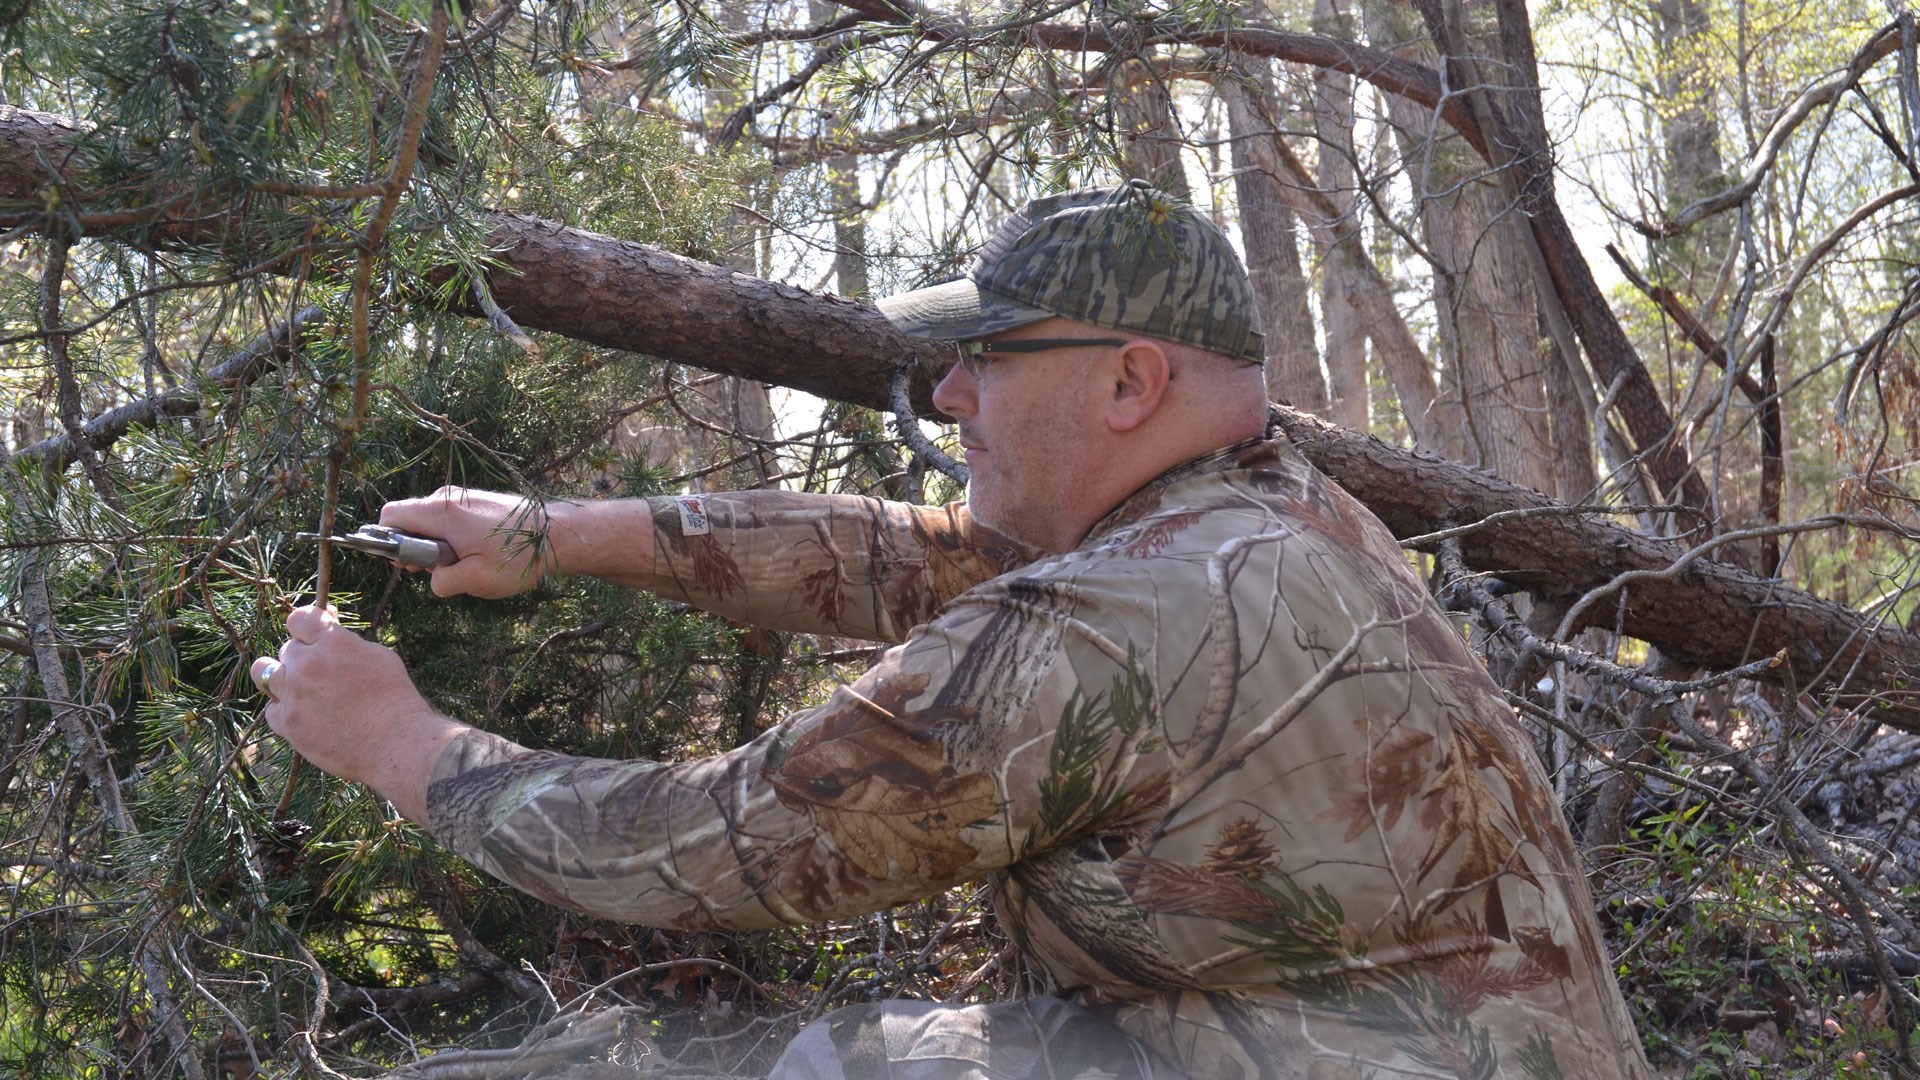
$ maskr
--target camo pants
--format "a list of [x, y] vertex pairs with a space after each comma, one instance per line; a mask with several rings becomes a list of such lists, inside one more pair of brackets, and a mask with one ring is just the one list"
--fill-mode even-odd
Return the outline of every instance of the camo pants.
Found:
[[1103, 1019], [1060, 998], [1038, 997], [993, 1005], [951, 1006], [919, 1001], [894, 1001], [840, 1008], [803, 1028], [774, 1067], [768, 1080], [1182, 1080], [1149, 1050]]

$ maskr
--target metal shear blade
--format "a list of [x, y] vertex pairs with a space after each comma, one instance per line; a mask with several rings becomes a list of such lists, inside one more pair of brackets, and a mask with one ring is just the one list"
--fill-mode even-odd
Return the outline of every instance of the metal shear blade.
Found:
[[457, 556], [446, 541], [435, 538], [417, 536], [385, 525], [367, 524], [344, 536], [328, 536], [319, 533], [303, 532], [294, 534], [297, 540], [327, 540], [361, 552], [391, 559], [407, 566], [428, 569], [457, 561]]

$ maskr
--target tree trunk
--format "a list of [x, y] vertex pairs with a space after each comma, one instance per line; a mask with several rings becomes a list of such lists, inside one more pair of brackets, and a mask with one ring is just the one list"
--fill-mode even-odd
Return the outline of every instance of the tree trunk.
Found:
[[[684, 464], [694, 467], [722, 457], [741, 461], [740, 465], [696, 479], [699, 488], [764, 487], [778, 470], [774, 457], [764, 446], [776, 436], [768, 385], [751, 379], [727, 378], [685, 393], [680, 402], [695, 418], [732, 434], [723, 437], [701, 425], [686, 433], [692, 459]], [[727, 264], [743, 273], [759, 275], [768, 272], [760, 255], [760, 230], [749, 212], [737, 208], [720, 231]], [[706, 110], [712, 128], [722, 126], [748, 101], [747, 89], [718, 78], [705, 86]], [[731, 32], [744, 34], [750, 27], [749, 13], [741, 2], [719, 4], [719, 22]], [[741, 200], [751, 205], [754, 195], [748, 191]]]
[[[1658, 0], [1653, 9], [1658, 25], [1659, 100], [1666, 211], [1671, 216], [1693, 202], [1728, 185], [1718, 145], [1719, 131], [1718, 112], [1708, 51], [1714, 48], [1709, 10], [1696, 0]], [[1701, 223], [1682, 236], [1661, 243], [1662, 254], [1683, 279], [1674, 284], [1696, 302], [1707, 299], [1731, 236], [1733, 217], [1724, 214]]]
[[1128, 178], [1145, 179], [1181, 202], [1191, 202], [1192, 194], [1181, 158], [1182, 141], [1170, 94], [1164, 79], [1143, 62], [1127, 62], [1116, 67], [1111, 87], [1114, 131], [1123, 155], [1121, 164]]
[[[1358, 431], [1368, 431], [1369, 397], [1366, 341], [1357, 312], [1344, 298], [1361, 286], [1347, 258], [1322, 260], [1321, 289], [1326, 364], [1331, 401], [1330, 419]], [[1337, 216], [1355, 222], [1350, 243], [1357, 247], [1360, 239], [1354, 212], [1356, 202], [1353, 77], [1345, 73], [1325, 68], [1313, 69], [1313, 117], [1319, 144], [1316, 167], [1318, 185]], [[1353, 38], [1351, 20], [1336, 0], [1315, 0], [1313, 19], [1316, 31], [1340, 38]]]
[[[1486, 145], [1495, 170], [1512, 169], [1512, 175], [1502, 181], [1520, 193], [1539, 258], [1534, 264], [1584, 347], [1596, 376], [1610, 386], [1619, 383], [1618, 407], [1639, 452], [1646, 456], [1653, 481], [1671, 497], [1711, 515], [1711, 498], [1643, 362], [1601, 292], [1556, 201], [1551, 153], [1540, 110], [1537, 65], [1529, 16], [1524, 0], [1494, 0], [1499, 42], [1496, 55], [1516, 90], [1517, 108], [1505, 109], [1491, 95], [1477, 90], [1469, 95], [1483, 137], [1495, 135]], [[1463, 54], [1458, 35], [1446, 23], [1437, 0], [1421, 0], [1435, 36], [1446, 43], [1446, 68], [1461, 85], [1480, 88], [1482, 81], [1475, 64]]]
[[[1461, 459], [1543, 492], [1554, 490], [1555, 446], [1547, 431], [1546, 374], [1537, 336], [1537, 300], [1523, 245], [1532, 242], [1518, 227], [1519, 212], [1485, 174], [1483, 163], [1427, 110], [1395, 96], [1387, 104], [1406, 172], [1418, 201], [1421, 227], [1430, 266], [1442, 372], [1439, 412]], [[1368, 7], [1373, 40], [1403, 42], [1402, 54], [1430, 64], [1433, 54], [1417, 44], [1401, 8], [1388, 9], [1377, 1]]]
[[857, 158], [852, 155], [840, 155], [829, 159], [826, 165], [829, 175], [829, 187], [834, 200], [834, 278], [837, 290], [841, 295], [860, 300], [871, 299], [868, 280], [867, 235], [862, 207]]
[[1339, 263], [1347, 270], [1339, 279], [1346, 290], [1337, 300], [1357, 314], [1359, 324], [1365, 327], [1394, 389], [1416, 445], [1423, 449], [1445, 451], [1432, 417], [1436, 394], [1428, 362], [1395, 305], [1390, 285], [1367, 257], [1352, 217], [1339, 214], [1316, 189], [1303, 164], [1294, 155], [1268, 116], [1258, 118], [1265, 135], [1236, 141], [1245, 146], [1250, 164], [1278, 180], [1277, 192], [1290, 204], [1324, 253], [1327, 263]]
[[[1251, 141], [1265, 136], [1268, 128], [1259, 118], [1276, 110], [1269, 61], [1251, 64], [1252, 82], [1228, 79], [1218, 84], [1227, 102], [1235, 188], [1248, 273], [1259, 310], [1266, 348], [1265, 377], [1268, 396], [1317, 415], [1328, 415], [1328, 393], [1315, 343], [1315, 331], [1297, 245], [1296, 222], [1275, 177], [1254, 165]], [[1260, 108], [1255, 96], [1263, 98], [1267, 108]]]
[[[1696, 0], [1658, 0], [1654, 7], [1658, 37], [1661, 141], [1665, 212], [1673, 217], [1685, 206], [1730, 186], [1719, 149], [1719, 110], [1711, 59], [1703, 50], [1711, 49], [1713, 27], [1709, 10]], [[1695, 440], [1696, 457], [1713, 462], [1720, 517], [1725, 528], [1736, 529], [1779, 523], [1783, 482], [1780, 403], [1768, 392], [1732, 395], [1724, 410], [1713, 406], [1710, 419], [1694, 426], [1708, 435]], [[1724, 298], [1723, 270], [1729, 271], [1735, 215], [1719, 215], [1702, 221], [1681, 235], [1652, 242], [1657, 261], [1652, 268], [1666, 287], [1686, 299], [1696, 317], [1715, 318]], [[1777, 537], [1760, 542], [1755, 563], [1767, 577], [1777, 571], [1780, 555]], [[1769, 336], [1758, 348], [1762, 375], [1773, 373], [1782, 352], [1780, 339]], [[1699, 363], [1696, 351], [1683, 349], [1668, 357], [1668, 363], [1689, 366]], [[1756, 432], [1758, 439], [1734, 438], [1732, 433]], [[1720, 389], [1712, 381], [1702, 380], [1705, 390]], [[1702, 394], [1704, 407], [1716, 398]]]
[[[834, 261], [834, 279], [840, 295], [862, 300], [869, 300], [865, 218], [860, 186], [859, 157], [851, 153], [831, 156], [825, 164], [831, 198], [835, 240]], [[814, 23], [826, 23], [839, 12], [838, 6], [821, 0], [810, 0], [809, 11]], [[821, 119], [829, 127], [841, 124], [839, 115], [830, 113]], [[824, 44], [819, 49], [832, 48]]]

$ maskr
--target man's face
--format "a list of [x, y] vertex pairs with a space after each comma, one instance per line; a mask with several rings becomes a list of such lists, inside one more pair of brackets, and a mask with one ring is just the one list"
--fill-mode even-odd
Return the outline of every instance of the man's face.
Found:
[[[957, 363], [935, 389], [934, 405], [957, 421], [970, 475], [967, 495], [970, 512], [976, 520], [1021, 542], [1053, 551], [1067, 550], [1079, 542], [1081, 527], [1076, 495], [1085, 491], [1092, 359], [1113, 346], [1071, 346], [1043, 352], [980, 358], [978, 375]], [[992, 341], [1085, 336], [1084, 328], [1062, 319], [1051, 319], [987, 338]]]

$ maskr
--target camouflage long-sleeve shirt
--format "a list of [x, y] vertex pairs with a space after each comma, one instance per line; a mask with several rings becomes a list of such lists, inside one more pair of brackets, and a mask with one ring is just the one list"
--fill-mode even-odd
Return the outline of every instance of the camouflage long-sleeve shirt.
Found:
[[456, 851], [518, 887], [558, 903], [654, 926], [752, 928], [873, 912], [969, 880], [992, 878], [1003, 924], [1060, 992], [1100, 1012], [1194, 1077], [1642, 1077], [1649, 1075], [1599, 939], [1580, 864], [1549, 788], [1497, 691], [1375, 518], [1281, 443], [1255, 441], [1173, 469], [1119, 506], [1072, 552], [1037, 559], [971, 526], [964, 510], [768, 492], [656, 500], [657, 590], [733, 617], [779, 628], [899, 641], [866, 675], [736, 751], [692, 764], [593, 761], [533, 752], [481, 732], [465, 735], [439, 759], [429, 795], [431, 829]]

